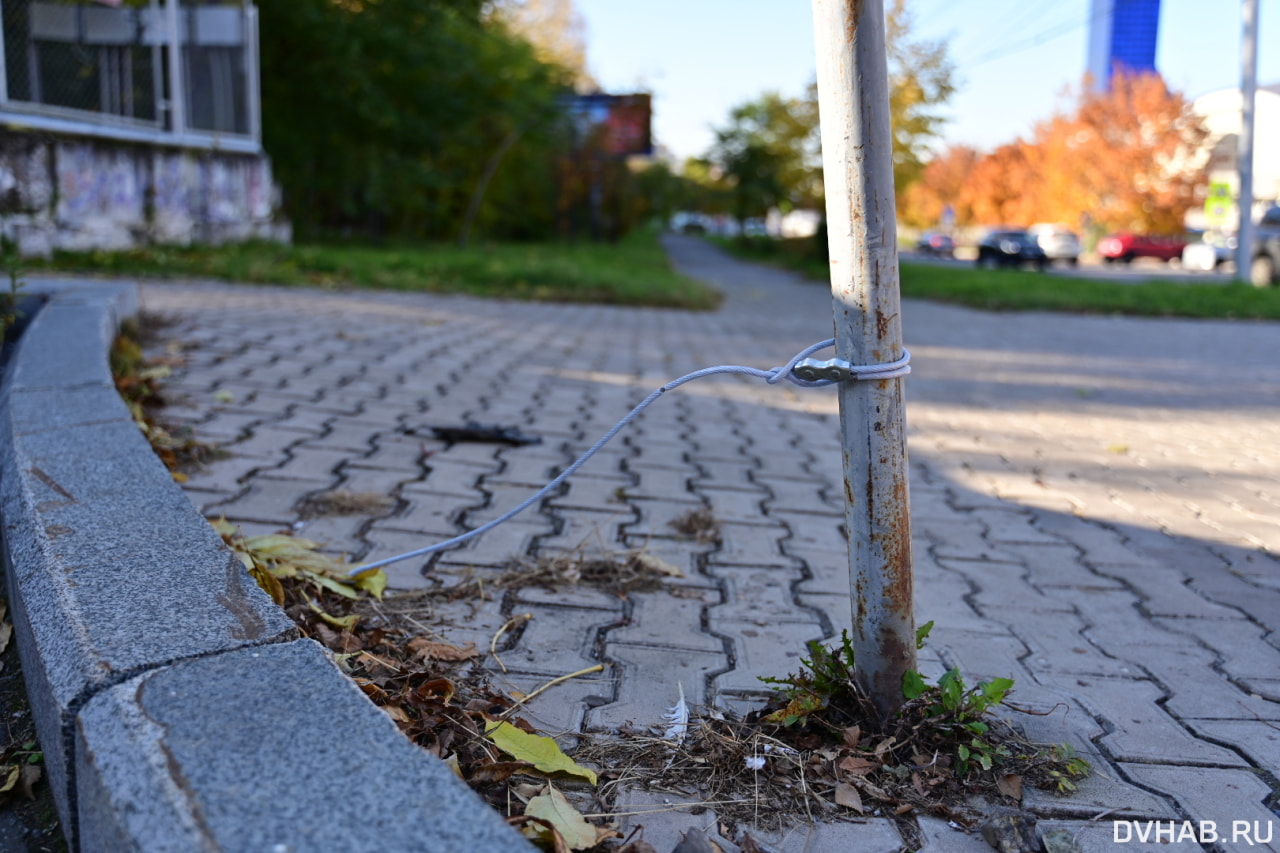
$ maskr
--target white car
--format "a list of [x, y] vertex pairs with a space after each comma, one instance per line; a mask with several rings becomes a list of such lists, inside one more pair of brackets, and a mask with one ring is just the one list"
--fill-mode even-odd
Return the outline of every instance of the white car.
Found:
[[1072, 266], [1077, 264], [1081, 248], [1078, 236], [1065, 226], [1057, 224], [1040, 223], [1030, 226], [1027, 230], [1037, 241], [1050, 263], [1056, 260], [1061, 260]]
[[1210, 272], [1233, 260], [1237, 243], [1235, 235], [1230, 235], [1219, 232], [1205, 232], [1202, 241], [1190, 243], [1183, 250], [1181, 259], [1183, 268], [1190, 271]]

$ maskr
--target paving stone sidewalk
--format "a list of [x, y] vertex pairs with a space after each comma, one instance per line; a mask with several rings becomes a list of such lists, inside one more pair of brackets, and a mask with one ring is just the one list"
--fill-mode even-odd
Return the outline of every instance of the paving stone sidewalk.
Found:
[[[907, 382], [917, 615], [936, 624], [921, 665], [928, 677], [958, 665], [968, 677], [1014, 676], [1018, 704], [1052, 713], [1022, 722], [1044, 741], [1073, 743], [1097, 769], [1072, 798], [1027, 794], [1043, 829], [1069, 828], [1087, 850], [1195, 850], [1198, 842], [1117, 844], [1115, 821], [1214, 821], [1225, 840], [1204, 849], [1279, 849], [1280, 675], [1280, 324], [986, 313], [908, 301], [902, 319], [915, 370]], [[196, 347], [168, 387], [184, 401], [169, 411], [233, 453], [186, 483], [193, 502], [255, 534], [289, 526], [355, 559], [372, 560], [417, 548], [481, 524], [516, 504], [570, 462], [650, 390], [687, 371], [724, 362], [769, 367], [832, 332], [827, 292], [781, 272], [738, 263], [699, 241], [672, 236], [667, 244], [676, 266], [725, 290], [728, 302], [718, 313], [529, 304], [432, 295], [344, 293], [215, 285], [145, 285], [144, 306], [182, 318], [176, 335]], [[850, 620], [835, 395], [717, 376], [666, 395], [553, 497], [465, 547], [387, 568], [394, 589], [412, 589], [469, 572], [492, 575], [508, 560], [586, 548], [643, 548], [685, 571], [667, 590], [620, 598], [576, 589], [555, 594], [530, 588], [483, 605], [449, 640], [482, 646], [513, 612], [534, 615], [501, 649], [509, 686], [521, 690], [602, 661], [605, 673], [567, 682], [531, 704], [536, 723], [554, 733], [659, 725], [680, 684], [691, 703], [744, 707], [761, 696], [759, 677], [795, 671], [805, 641], [834, 638]], [[768, 839], [779, 851], [898, 851], [905, 842], [887, 817], [810, 826]], [[517, 426], [544, 439], [540, 445], [447, 444], [424, 436], [427, 427], [470, 421]], [[332, 488], [391, 497], [375, 514], [300, 521], [299, 502]], [[672, 810], [630, 818], [663, 853], [690, 827], [717, 829], [714, 811]], [[700, 545], [675, 534], [672, 518], [705, 506], [722, 522], [723, 543]], [[928, 851], [987, 850], [985, 842], [928, 818], [920, 820]], [[1231, 843], [1233, 820], [1247, 825], [1270, 844]], [[639, 813], [665, 803], [635, 791], [624, 804]]]

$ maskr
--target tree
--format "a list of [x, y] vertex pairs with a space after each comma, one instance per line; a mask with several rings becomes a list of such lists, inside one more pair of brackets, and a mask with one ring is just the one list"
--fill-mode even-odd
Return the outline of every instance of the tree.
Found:
[[580, 91], [590, 91], [598, 88], [587, 69], [583, 19], [572, 0], [502, 0], [494, 5], [492, 14], [513, 32], [533, 45], [540, 59], [568, 70], [573, 76], [575, 87]]
[[813, 201], [817, 191], [816, 144], [816, 102], [805, 99], [784, 99], [777, 93], [767, 93], [758, 99], [738, 106], [731, 111], [728, 125], [716, 130], [716, 141], [706, 159], [719, 170], [719, 178], [731, 196], [731, 211], [740, 223], [749, 218], [764, 216], [771, 207], [787, 209]]
[[923, 168], [920, 178], [899, 192], [898, 213], [900, 221], [915, 227], [926, 228], [937, 226], [943, 219], [944, 211], [950, 206], [955, 223], [966, 224], [974, 219], [968, 199], [962, 199], [962, 190], [983, 155], [976, 149], [962, 145], [949, 147], [929, 161]]
[[1162, 233], [1181, 232], [1186, 211], [1196, 202], [1198, 188], [1203, 180], [1201, 151], [1207, 132], [1183, 95], [1170, 91], [1158, 75], [1117, 73], [1108, 92], [1096, 92], [1084, 81], [1069, 112], [1060, 112], [1037, 125], [1030, 141], [1016, 140], [982, 157], [962, 148], [946, 151], [925, 167], [920, 182], [900, 195], [905, 222], [923, 227], [934, 224], [944, 205], [952, 204], [957, 224], [1023, 225], [1039, 221], [1094, 224], [1099, 230]]
[[900, 193], [918, 179], [924, 167], [928, 143], [939, 136], [946, 119], [936, 110], [955, 93], [954, 67], [947, 55], [946, 44], [942, 41], [912, 40], [911, 31], [913, 22], [905, 0], [893, 0], [886, 13], [886, 47], [889, 76], [889, 94], [895, 185]]
[[1074, 114], [1056, 115], [1036, 127], [1034, 143], [1039, 161], [1038, 209], [1044, 219], [1073, 222], [1086, 214], [1105, 229], [1163, 233], [1182, 232], [1185, 214], [1196, 201], [1196, 190], [1203, 182], [1201, 150], [1208, 132], [1183, 95], [1169, 90], [1158, 73], [1116, 73], [1107, 92], [1096, 92], [1084, 81]]
[[[440, 238], [455, 235], [477, 185], [489, 174], [492, 180], [482, 209], [476, 210], [477, 227], [495, 236], [538, 236], [553, 228], [554, 153], [560, 145], [557, 97], [570, 86], [572, 73], [539, 59], [534, 48], [485, 12], [484, 0], [260, 0], [264, 143], [282, 185], [286, 210], [301, 235], [337, 232], [378, 236], [392, 234]], [[487, 170], [505, 144], [505, 169]], [[518, 133], [519, 144], [506, 141]]]

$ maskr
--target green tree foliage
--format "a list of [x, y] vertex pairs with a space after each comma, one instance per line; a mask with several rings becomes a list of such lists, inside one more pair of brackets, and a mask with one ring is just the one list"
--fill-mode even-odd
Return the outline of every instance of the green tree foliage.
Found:
[[717, 177], [727, 189], [733, 214], [740, 222], [748, 218], [762, 216], [772, 207], [788, 209], [814, 200], [816, 185], [816, 111], [814, 102], [808, 99], [785, 99], [776, 93], [767, 93], [760, 98], [734, 108], [725, 127], [716, 130], [716, 141], [707, 158], [719, 173]]
[[555, 153], [564, 147], [564, 130], [556, 100], [572, 80], [570, 72], [539, 59], [534, 48], [485, 11], [483, 0], [259, 0], [260, 16], [264, 142], [283, 188], [285, 209], [299, 232], [454, 237], [474, 191], [500, 150], [503, 154], [478, 215], [478, 230], [499, 237], [532, 237], [550, 233], [554, 224]]
[[[704, 159], [711, 167], [712, 183], [717, 183], [732, 196], [731, 211], [740, 219], [762, 215], [771, 207], [787, 208], [815, 204], [822, 198], [817, 86], [812, 84], [802, 99], [785, 99], [775, 92], [734, 108], [726, 125], [716, 131], [717, 141]], [[922, 175], [929, 142], [939, 136], [945, 119], [939, 111], [955, 91], [953, 67], [943, 41], [921, 41], [912, 37], [912, 19], [905, 0], [889, 0], [886, 12], [886, 49], [889, 77], [889, 95], [895, 182], [899, 193]], [[687, 172], [696, 181], [698, 175]]]
[[905, 0], [893, 0], [886, 12], [886, 47], [889, 76], [889, 93], [895, 184], [899, 194], [919, 178], [928, 155], [927, 144], [938, 137], [945, 120], [937, 108], [946, 103], [955, 91], [954, 67], [947, 54], [945, 41], [912, 40], [912, 19]]

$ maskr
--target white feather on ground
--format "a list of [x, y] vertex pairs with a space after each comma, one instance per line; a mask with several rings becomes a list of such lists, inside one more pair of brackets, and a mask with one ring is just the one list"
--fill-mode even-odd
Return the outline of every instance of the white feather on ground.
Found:
[[673, 740], [677, 743], [682, 742], [687, 732], [689, 717], [689, 711], [684, 696], [682, 684], [678, 682], [679, 698], [677, 704], [671, 708], [669, 712], [663, 715], [664, 721], [670, 723], [663, 736], [665, 740]]

